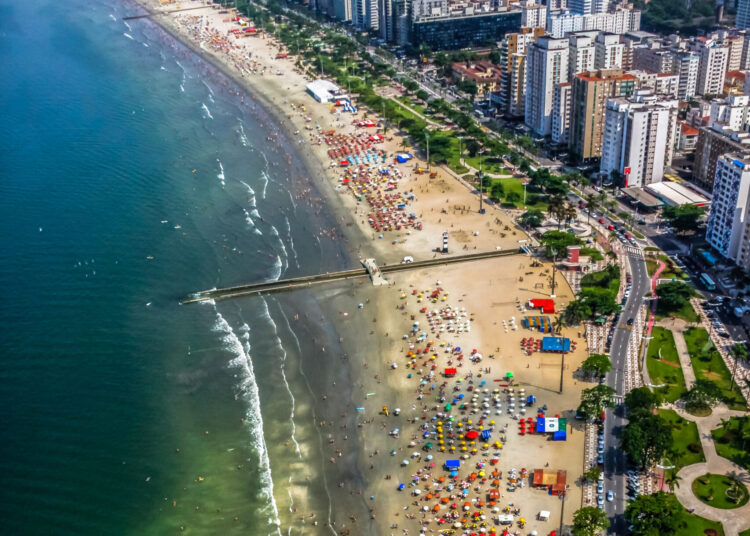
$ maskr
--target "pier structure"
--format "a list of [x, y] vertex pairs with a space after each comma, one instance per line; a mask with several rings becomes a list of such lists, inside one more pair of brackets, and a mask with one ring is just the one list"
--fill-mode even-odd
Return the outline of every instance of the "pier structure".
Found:
[[409, 263], [378, 266], [374, 259], [370, 258], [361, 260], [363, 268], [270, 281], [235, 286], [231, 287], [210, 289], [193, 293], [181, 300], [182, 305], [205, 301], [226, 299], [230, 298], [308, 288], [314, 285], [354, 278], [370, 277], [373, 285], [379, 286], [388, 284], [384, 274], [410, 270], [424, 269], [432, 267], [518, 255], [528, 256], [533, 255], [534, 250], [526, 245], [519, 248], [504, 250], [499, 250], [446, 257], [442, 257]]

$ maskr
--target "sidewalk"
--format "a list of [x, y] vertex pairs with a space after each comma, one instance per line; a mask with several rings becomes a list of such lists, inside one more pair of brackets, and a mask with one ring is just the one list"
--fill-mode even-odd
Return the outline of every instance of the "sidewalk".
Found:
[[694, 326], [681, 319], [673, 318], [669, 318], [660, 321], [656, 323], [657, 326], [664, 327], [672, 332], [682, 371], [687, 389], [691, 389], [695, 383], [696, 379], [695, 373], [691, 361], [690, 356], [684, 336], [685, 330]]
[[712, 414], [706, 417], [695, 417], [676, 406], [672, 407], [678, 415], [697, 424], [701, 444], [706, 458], [705, 462], [684, 467], [678, 472], [678, 476], [682, 479], [679, 486], [675, 488], [675, 495], [683, 506], [701, 517], [722, 523], [726, 536], [738, 536], [740, 532], [750, 528], [750, 503], [735, 509], [722, 509], [714, 508], [700, 501], [692, 492], [692, 484], [695, 479], [706, 473], [721, 474], [728, 474], [734, 472], [743, 476], [744, 484], [750, 492], [749, 476], [746, 470], [725, 458], [718, 455], [715, 448], [711, 431], [720, 425], [721, 420], [744, 415], [745, 412], [730, 410], [722, 404], [714, 408]]

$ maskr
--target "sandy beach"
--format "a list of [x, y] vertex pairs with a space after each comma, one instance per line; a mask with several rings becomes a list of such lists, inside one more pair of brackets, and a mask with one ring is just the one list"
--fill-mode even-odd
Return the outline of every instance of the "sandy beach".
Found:
[[[563, 501], [543, 489], [532, 489], [529, 478], [534, 469], [565, 470], [568, 484], [564, 519], [568, 523], [581, 503], [580, 479], [583, 462], [583, 431], [573, 414], [585, 385], [572, 376], [587, 353], [582, 329], [566, 327], [561, 334], [576, 344], [561, 367], [562, 355], [522, 349], [547, 335], [522, 327], [522, 317], [541, 315], [524, 307], [530, 299], [550, 297], [552, 267], [521, 254], [512, 256], [390, 276], [388, 286], [373, 288], [367, 280], [341, 283], [316, 293], [327, 318], [319, 322], [335, 325], [341, 348], [321, 345], [323, 352], [339, 352], [348, 369], [347, 408], [326, 408], [327, 393], [321, 385], [312, 387], [320, 403], [314, 408], [298, 408], [299, 415], [320, 421], [318, 438], [300, 436], [301, 449], [325, 451], [328, 461], [320, 471], [289, 462], [288, 473], [304, 472], [308, 479], [324, 478], [335, 510], [327, 514], [324, 500], [310, 495], [302, 480], [276, 486], [282, 525], [306, 534], [460, 534], [471, 531], [501, 534], [503, 530], [548, 534], [558, 526]], [[377, 113], [361, 108], [354, 115], [314, 101], [304, 90], [309, 80], [294, 66], [294, 57], [276, 58], [281, 46], [265, 34], [235, 39], [230, 15], [207, 7], [154, 17], [155, 21], [232, 77], [270, 112], [298, 148], [336, 217], [353, 256], [376, 258], [379, 263], [399, 263], [406, 255], [418, 260], [433, 258], [447, 231], [452, 254], [517, 248], [529, 238], [515, 226], [510, 213], [494, 206], [479, 214], [477, 195], [442, 168], [433, 166], [436, 177], [415, 170], [428, 167], [417, 157], [404, 164], [394, 164], [394, 155], [405, 151], [400, 134], [389, 131], [383, 140], [370, 140], [377, 128], [357, 126], [366, 116], [375, 119]], [[545, 417], [567, 417], [567, 441], [552, 441], [549, 434], [520, 433], [520, 419], [533, 417], [546, 405]], [[344, 167], [328, 152], [339, 147], [358, 147], [361, 163]], [[559, 273], [554, 291], [557, 311], [573, 299], [573, 292]], [[500, 513], [517, 511], [511, 525], [496, 525]], [[461, 466], [452, 477], [443, 467], [447, 460], [460, 459]], [[151, 10], [175, 9], [153, 0], [139, 0]], [[467, 431], [490, 432], [489, 440], [471, 439]], [[391, 222], [373, 218], [374, 212], [397, 218]], [[547, 522], [536, 519], [542, 510], [551, 512]], [[445, 368], [456, 368], [455, 376], [446, 377]], [[199, 2], [183, 2], [182, 8], [195, 7]]]

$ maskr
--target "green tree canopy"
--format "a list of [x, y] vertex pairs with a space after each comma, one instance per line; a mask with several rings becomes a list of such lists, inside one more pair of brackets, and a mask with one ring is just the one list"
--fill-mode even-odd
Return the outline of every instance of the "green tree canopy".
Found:
[[602, 472], [602, 470], [597, 464], [586, 471], [582, 476], [587, 480], [593, 482], [599, 479]]
[[623, 431], [622, 440], [622, 447], [634, 464], [644, 469], [659, 461], [673, 445], [673, 440], [670, 425], [659, 416], [652, 413], [640, 412], [637, 418], [632, 418]]
[[610, 315], [620, 310], [620, 306], [616, 300], [616, 295], [608, 289], [593, 287], [589, 288], [582, 288], [579, 294], [579, 299], [589, 307], [593, 316], [604, 315]]
[[604, 385], [598, 385], [592, 388], [583, 390], [581, 394], [581, 402], [578, 408], [577, 413], [587, 419], [592, 419], [598, 417], [606, 407], [612, 407], [614, 404], [614, 398], [615, 390], [608, 386]]
[[684, 233], [690, 231], [695, 232], [699, 227], [699, 223], [704, 213], [704, 209], [695, 205], [688, 204], [679, 206], [665, 206], [662, 210], [662, 215], [664, 219], [668, 221], [674, 230], [679, 233]]
[[567, 247], [570, 245], [579, 245], [583, 242], [573, 234], [562, 231], [551, 230], [544, 233], [541, 238], [541, 242], [545, 249], [545, 253], [549, 258], [553, 257], [553, 251], [556, 252], [557, 258], [560, 258], [567, 253]]
[[591, 354], [581, 365], [581, 370], [587, 375], [601, 376], [610, 371], [612, 364], [609, 356], [602, 354]]
[[719, 386], [715, 383], [709, 380], [703, 379], [697, 379], [691, 388], [682, 398], [684, 401], [687, 409], [694, 410], [708, 408], [715, 406], [723, 398], [723, 394]]
[[610, 523], [606, 512], [596, 507], [582, 507], [574, 513], [573, 519], [572, 534], [575, 536], [596, 536], [609, 527]]
[[584, 320], [590, 318], [592, 315], [592, 311], [589, 305], [580, 300], [575, 300], [567, 304], [564, 312], [565, 318], [569, 325], [577, 325]]
[[650, 412], [661, 404], [661, 396], [644, 386], [633, 389], [627, 393], [624, 400], [628, 413], [634, 413], [638, 411], [645, 411]]
[[520, 216], [519, 221], [523, 226], [531, 228], [537, 227], [543, 223], [544, 219], [544, 214], [539, 210], [536, 209], [526, 210], [526, 212]]
[[633, 526], [630, 533], [636, 536], [651, 536], [670, 535], [678, 533], [678, 519], [682, 509], [676, 497], [672, 494], [659, 491], [650, 495], [640, 495], [626, 507], [625, 519]]
[[693, 292], [692, 288], [685, 283], [678, 281], [671, 281], [657, 286], [655, 290], [658, 297], [658, 306], [660, 310], [666, 313], [674, 312], [679, 310], [688, 302]]

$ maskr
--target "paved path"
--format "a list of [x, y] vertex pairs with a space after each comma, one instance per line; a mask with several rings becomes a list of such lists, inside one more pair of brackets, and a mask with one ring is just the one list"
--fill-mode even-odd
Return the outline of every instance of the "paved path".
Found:
[[742, 476], [746, 487], [750, 490], [750, 476], [746, 470], [729, 460], [718, 455], [715, 448], [711, 431], [719, 427], [722, 419], [727, 419], [734, 416], [743, 416], [745, 412], [730, 410], [723, 404], [714, 408], [712, 414], [706, 417], [696, 417], [677, 407], [672, 407], [680, 416], [697, 424], [701, 444], [707, 461], [683, 467], [677, 474], [681, 479], [679, 486], [675, 488], [675, 495], [685, 508], [704, 518], [721, 522], [726, 536], [737, 536], [741, 532], [750, 528], [750, 502], [740, 508], [728, 510], [711, 507], [699, 500], [692, 492], [692, 484], [695, 479], [706, 473], [721, 474], [728, 474], [735, 472]]
[[684, 335], [685, 330], [694, 325], [688, 324], [684, 320], [675, 318], [668, 318], [657, 323], [658, 326], [664, 327], [672, 332], [675, 344], [687, 389], [691, 389], [696, 380], [695, 372], [692, 366], [690, 357]]

